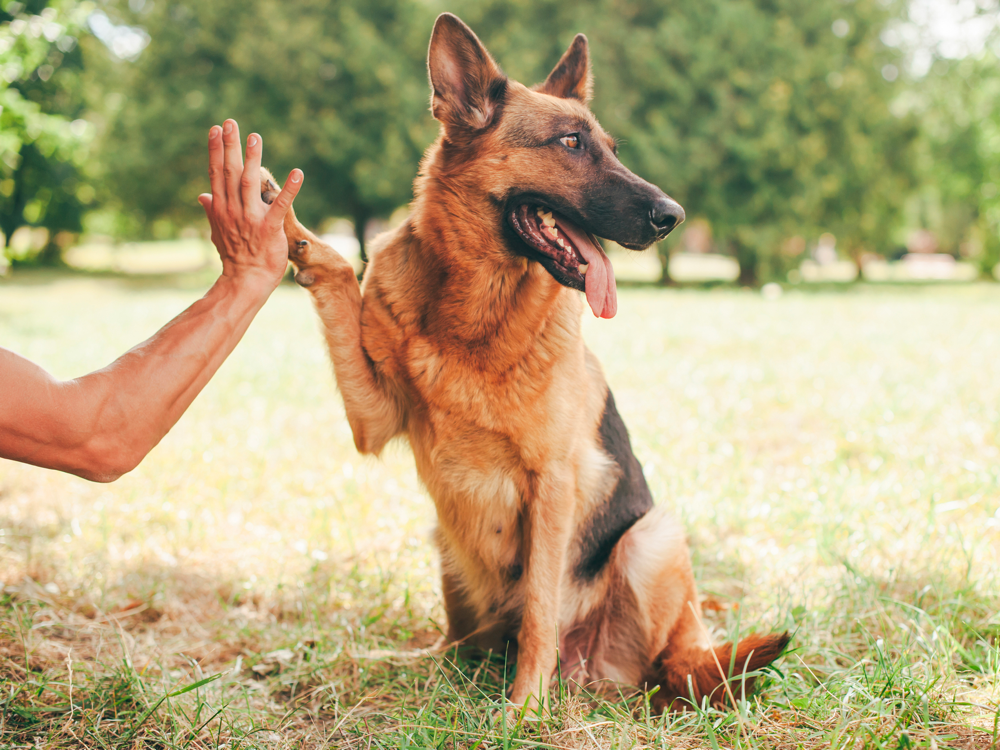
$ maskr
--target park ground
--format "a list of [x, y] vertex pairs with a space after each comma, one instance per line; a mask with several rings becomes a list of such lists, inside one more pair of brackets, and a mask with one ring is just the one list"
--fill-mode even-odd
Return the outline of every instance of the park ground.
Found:
[[[1000, 748], [1000, 287], [984, 285], [787, 292], [775, 299], [744, 290], [622, 289], [617, 319], [584, 321], [585, 339], [601, 359], [656, 499], [677, 513], [689, 535], [707, 624], [719, 639], [752, 629], [793, 631], [791, 648], [738, 713], [700, 709], [664, 717], [649, 716], [642, 693], [554, 693], [551, 714], [511, 726], [498, 719], [499, 696], [511, 672], [500, 659], [475, 661], [432, 648], [445, 625], [430, 533], [435, 518], [404, 444], [389, 449], [380, 461], [356, 454], [307, 294], [287, 284], [278, 289], [231, 358], [174, 429], [136, 471], [109, 486], [0, 461], [0, 746], [8, 748], [724, 748]], [[154, 331], [202, 293], [204, 280], [165, 283], [121, 278], [25, 274], [0, 283], [0, 342], [67, 379], [101, 366]]]

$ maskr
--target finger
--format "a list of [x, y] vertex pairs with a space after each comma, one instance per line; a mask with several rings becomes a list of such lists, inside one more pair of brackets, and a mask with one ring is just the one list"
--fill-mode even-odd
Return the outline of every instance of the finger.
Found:
[[234, 120], [228, 119], [224, 122], [222, 139], [224, 146], [224, 170], [227, 205], [241, 205], [239, 185], [243, 169], [242, 150], [238, 125]]
[[204, 209], [210, 226], [212, 243], [215, 244], [216, 240], [216, 229], [215, 222], [212, 210], [213, 202], [213, 197], [209, 194], [202, 194], [198, 196], [198, 201]]
[[200, 203], [204, 210], [214, 237], [216, 228], [215, 223], [215, 217], [212, 209], [213, 209], [214, 200], [212, 195], [208, 194], [202, 194], [198, 196], [198, 202]]
[[210, 129], [208, 142], [209, 158], [209, 175], [212, 195], [217, 196], [224, 206], [225, 198], [225, 185], [223, 173], [223, 159], [224, 161], [222, 134], [222, 127], [214, 126]]
[[258, 134], [253, 133], [247, 138], [246, 158], [241, 181], [242, 200], [245, 208], [263, 203], [261, 196], [261, 176], [262, 140]]
[[286, 181], [281, 191], [269, 208], [266, 218], [272, 225], [281, 226], [288, 211], [302, 184], [304, 175], [300, 169], [293, 169]]

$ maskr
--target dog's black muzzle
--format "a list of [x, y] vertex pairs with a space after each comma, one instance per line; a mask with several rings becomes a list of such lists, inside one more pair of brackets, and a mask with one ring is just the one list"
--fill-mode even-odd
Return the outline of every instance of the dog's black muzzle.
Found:
[[584, 224], [588, 230], [601, 237], [611, 240], [624, 247], [635, 250], [642, 250], [663, 239], [686, 219], [684, 209], [675, 201], [657, 187], [640, 178], [620, 164], [616, 169], [608, 170], [603, 179], [589, 189], [585, 208], [580, 212], [585, 219]]

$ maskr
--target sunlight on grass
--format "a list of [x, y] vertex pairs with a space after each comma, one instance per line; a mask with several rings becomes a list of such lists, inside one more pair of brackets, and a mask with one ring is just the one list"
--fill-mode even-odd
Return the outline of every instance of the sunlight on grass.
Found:
[[[622, 291], [615, 321], [584, 320], [585, 337], [602, 362], [657, 500], [676, 510], [690, 534], [707, 622], [719, 638], [753, 629], [793, 628], [792, 651], [738, 715], [701, 710], [661, 718], [647, 716], [640, 693], [598, 697], [560, 692], [552, 715], [506, 728], [497, 718], [498, 698], [509, 675], [500, 657], [484, 661], [424, 650], [445, 627], [432, 544], [433, 506], [419, 486], [406, 445], [393, 446], [379, 462], [356, 454], [309, 301], [299, 289], [281, 286], [237, 350], [173, 431], [136, 471], [111, 486], [0, 462], [0, 677], [1, 735], [15, 744], [65, 747], [152, 744], [163, 747], [713, 747], [996, 747], [1000, 663], [1000, 296], [993, 286], [790, 293], [769, 302], [753, 291]], [[0, 343], [68, 378], [99, 367], [156, 330], [197, 296], [195, 292], [79, 278], [55, 278], [30, 285], [0, 284]]]

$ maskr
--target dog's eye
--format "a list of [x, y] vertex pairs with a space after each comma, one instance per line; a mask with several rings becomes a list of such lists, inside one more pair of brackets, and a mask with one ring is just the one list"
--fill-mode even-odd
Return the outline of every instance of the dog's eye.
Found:
[[561, 137], [560, 142], [566, 147], [574, 150], [581, 148], [581, 141], [578, 133], [574, 133]]

